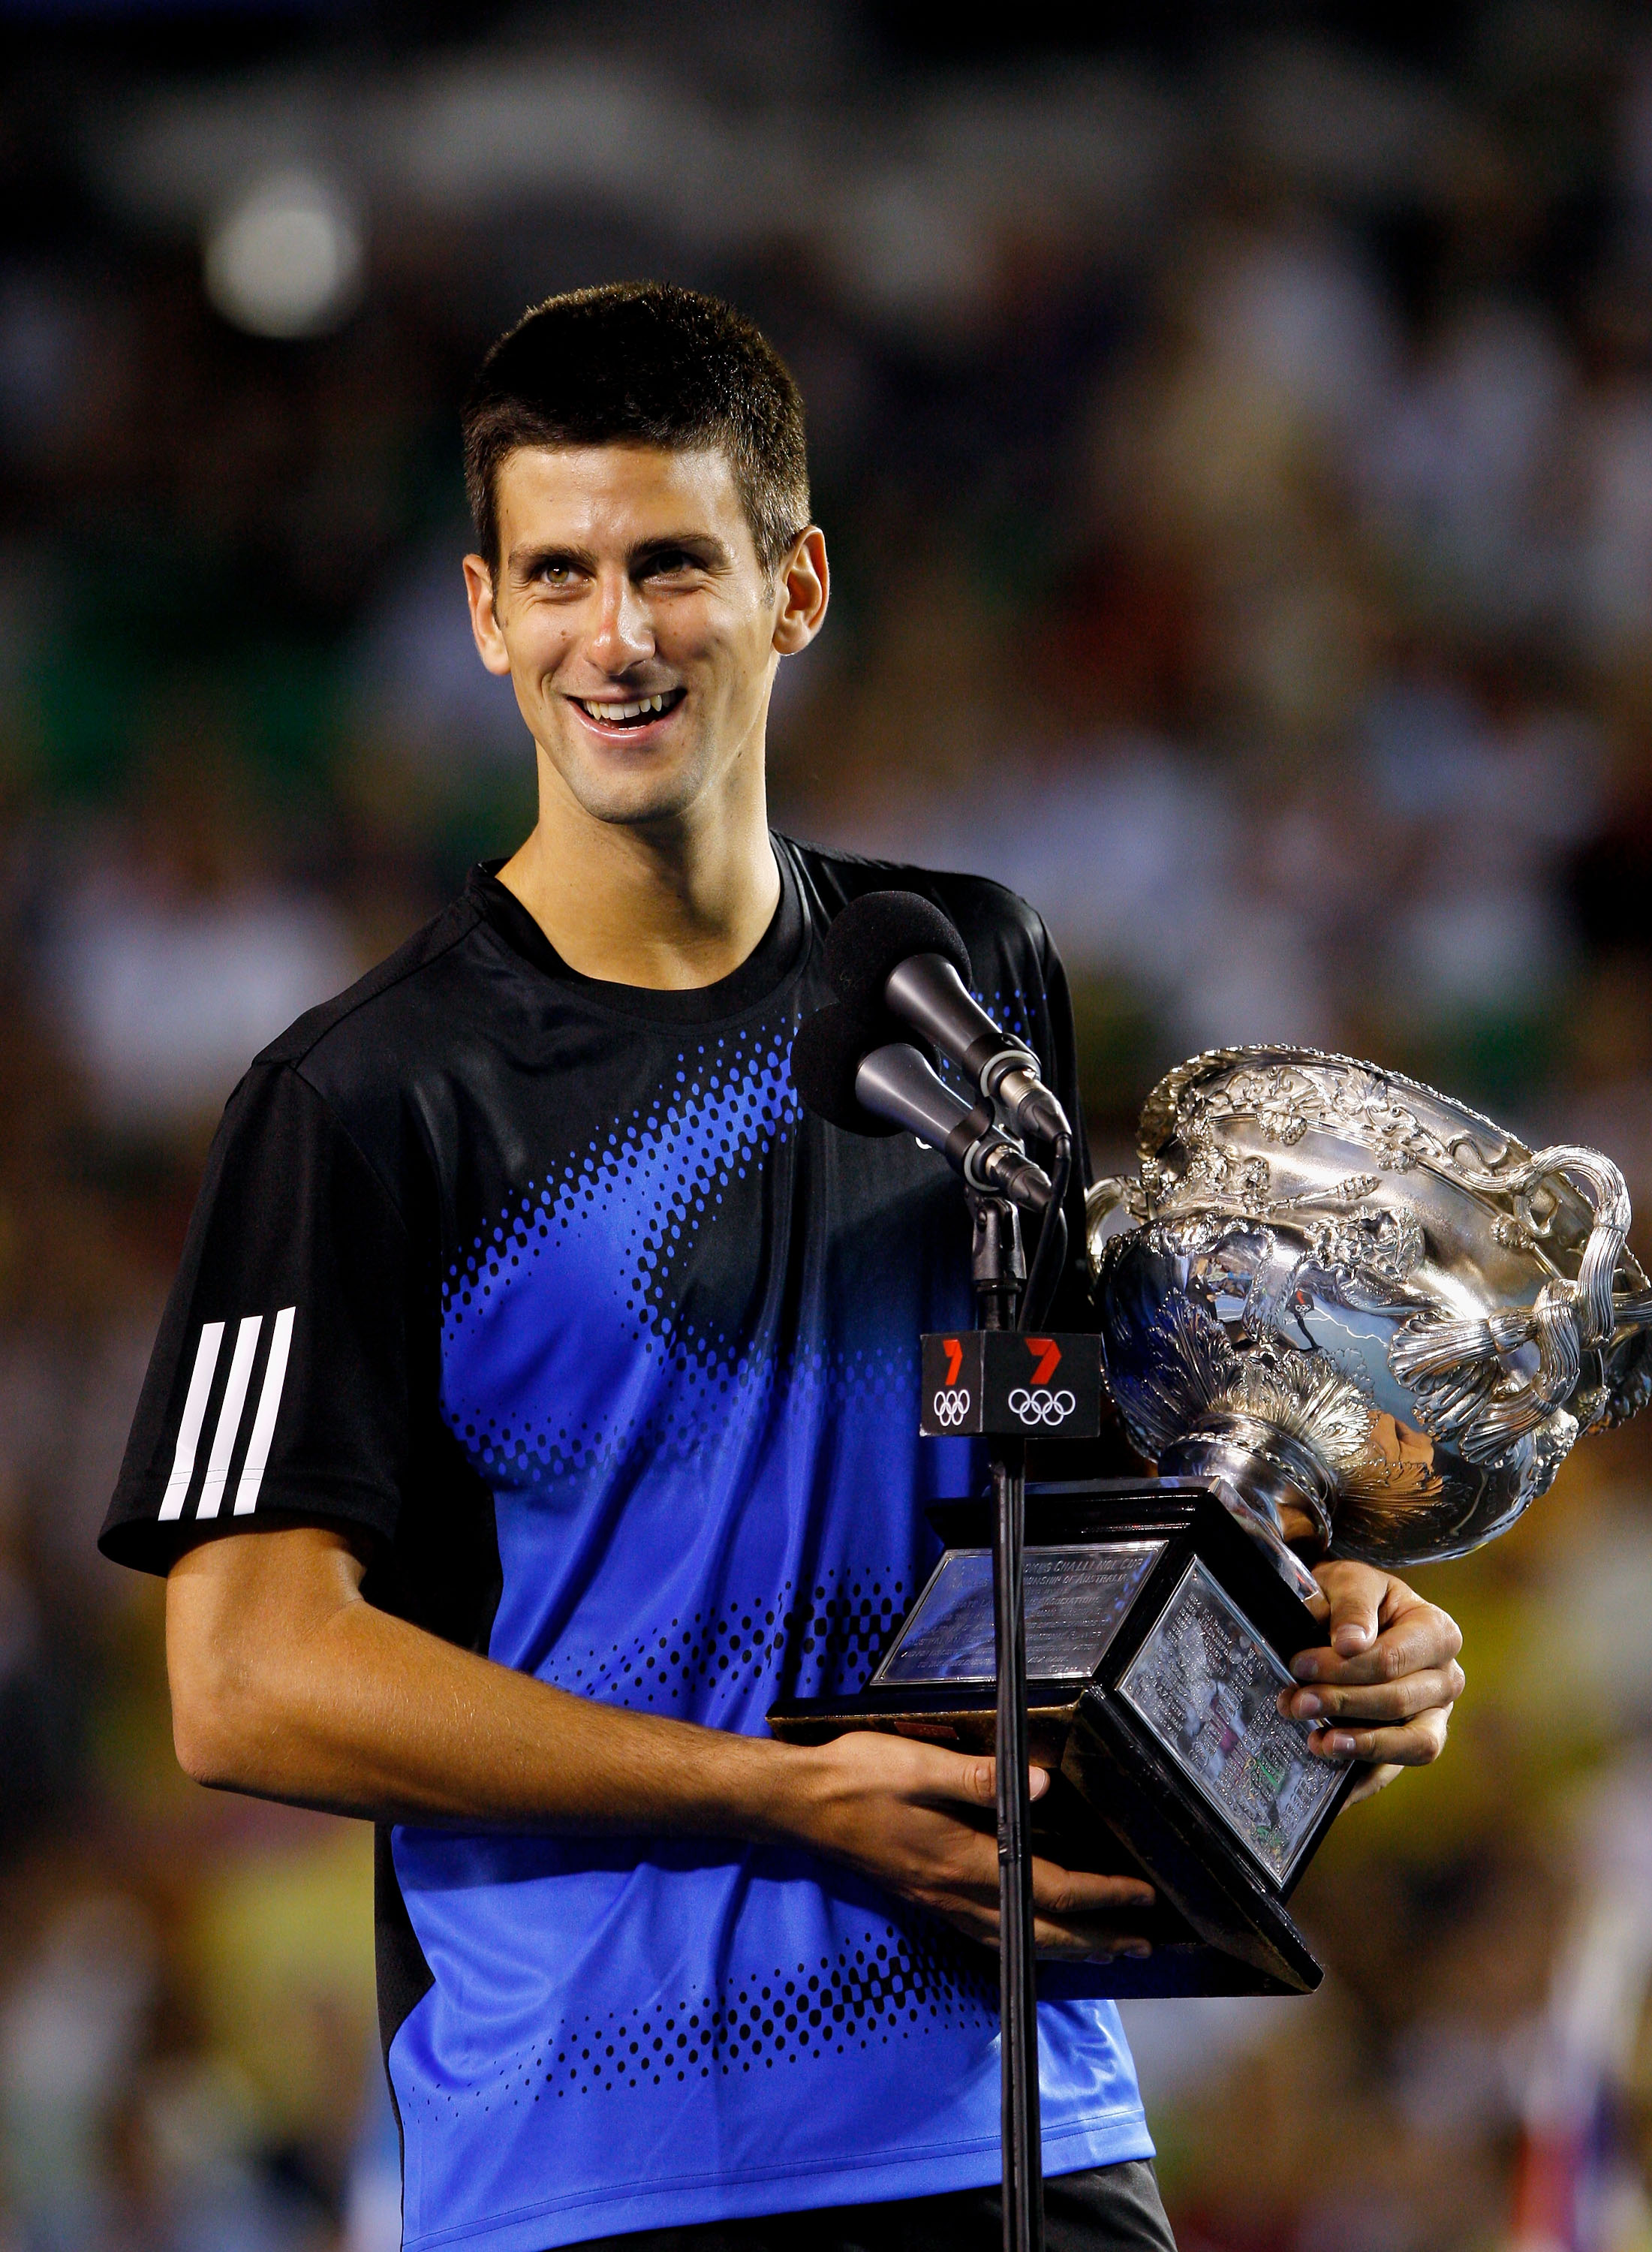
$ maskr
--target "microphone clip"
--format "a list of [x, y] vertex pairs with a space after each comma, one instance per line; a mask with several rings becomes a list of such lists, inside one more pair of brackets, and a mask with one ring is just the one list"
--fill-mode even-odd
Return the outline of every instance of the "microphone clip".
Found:
[[1017, 1138], [1052, 1143], [1072, 1131], [1060, 1103], [1042, 1081], [1039, 1060], [1027, 1048], [1016, 1044], [998, 1051], [982, 1069], [980, 1081], [983, 1095], [1006, 1110]]

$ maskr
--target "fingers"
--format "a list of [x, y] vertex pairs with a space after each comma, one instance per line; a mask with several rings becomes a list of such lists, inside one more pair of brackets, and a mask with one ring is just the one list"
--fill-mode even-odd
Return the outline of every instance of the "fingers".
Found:
[[1449, 1707], [1435, 1707], [1401, 1727], [1367, 1729], [1343, 1727], [1315, 1730], [1309, 1739], [1309, 1750], [1329, 1759], [1344, 1761], [1355, 1759], [1374, 1764], [1408, 1767], [1428, 1765], [1439, 1757], [1445, 1748], [1449, 1718]]
[[[1039, 1954], [1072, 1960], [1093, 1960], [1124, 1954], [1140, 1957], [1150, 1953], [1150, 1944], [1130, 1923], [1151, 1908], [1155, 1896], [1150, 1884], [1130, 1877], [1072, 1871], [1036, 1857], [1031, 1863], [1035, 1945]], [[913, 1896], [975, 1940], [996, 1950], [999, 1941], [996, 1854], [965, 1878], [957, 1871], [944, 1890], [915, 1889]]]
[[1291, 1667], [1301, 1686], [1280, 1692], [1280, 1712], [1313, 1725], [1309, 1748], [1323, 1758], [1366, 1762], [1371, 1769], [1350, 1792], [1350, 1803], [1376, 1795], [1402, 1767], [1428, 1765], [1443, 1751], [1452, 1708], [1466, 1686], [1458, 1658], [1462, 1638], [1454, 1621], [1392, 1574], [1341, 1561], [1320, 1566], [1315, 1574], [1324, 1600], [1329, 1646], [1301, 1652]]
[[[1374, 1639], [1347, 1653], [1336, 1645], [1301, 1651], [1293, 1662], [1292, 1670], [1299, 1681], [1366, 1686], [1396, 1681], [1406, 1675], [1445, 1668], [1454, 1661], [1461, 1647], [1461, 1631], [1447, 1613], [1415, 1596], [1402, 1582], [1387, 1579], [1388, 1595], [1381, 1607], [1381, 1626]], [[1350, 1616], [1332, 1630], [1344, 1643], [1358, 1639], [1364, 1630], [1360, 1621]]]
[[1155, 1897], [1153, 1887], [1144, 1880], [1123, 1875], [1069, 1870], [1037, 1857], [1031, 1861], [1034, 1915], [1042, 1915], [1061, 1923], [1152, 1908]]
[[1328, 1644], [1340, 1658], [1355, 1658], [1366, 1651], [1376, 1643], [1381, 1628], [1380, 1609], [1390, 1583], [1388, 1574], [1366, 1565], [1337, 1561], [1321, 1565], [1314, 1574], [1325, 1601]]
[[1155, 1897], [1152, 1887], [1138, 1878], [1067, 1870], [1050, 1862], [1035, 1859], [1032, 1865], [1035, 1947], [1039, 1954], [1068, 1960], [1100, 1960], [1119, 1956], [1144, 1960], [1151, 1952], [1149, 1942], [1129, 1924], [1132, 1914], [1140, 1916], [1151, 1908]]
[[[1152, 1954], [1151, 1943], [1141, 1933], [1112, 1918], [1092, 1918], [1065, 1921], [1052, 1917], [1034, 1915], [1034, 1946], [1039, 1957], [1079, 1961], [1098, 1961], [1123, 1957], [1142, 1961]], [[953, 1905], [931, 1901], [924, 1903], [969, 1937], [996, 1952], [999, 1943], [999, 1919], [997, 1912], [962, 1902]]]
[[1304, 1651], [1292, 1663], [1292, 1672], [1301, 1682], [1368, 1686], [1394, 1681], [1407, 1674], [1442, 1667], [1454, 1660], [1461, 1647], [1461, 1635], [1453, 1620], [1432, 1606], [1421, 1606], [1381, 1633], [1371, 1648], [1351, 1658], [1343, 1658], [1331, 1650]]
[[1135, 1960], [1147, 1960], [1152, 1954], [1151, 1943], [1142, 1935], [1104, 1920], [1068, 1924], [1035, 1918], [1034, 1936], [1036, 1951], [1041, 1957], [1091, 1962], [1122, 1957]]
[[1128, 1924], [1131, 1914], [1141, 1915], [1152, 1908], [1155, 1897], [1152, 1887], [1140, 1879], [1065, 1869], [1036, 1858], [1032, 1864], [1035, 1945], [1039, 1954], [1070, 1960], [1096, 1960], [1119, 1956], [1144, 1960], [1151, 1952], [1150, 1943]]
[[1462, 1693], [1467, 1683], [1461, 1669], [1454, 1659], [1445, 1665], [1407, 1673], [1396, 1679], [1366, 1686], [1341, 1686], [1325, 1684], [1281, 1691], [1277, 1708], [1288, 1717], [1308, 1721], [1402, 1723], [1435, 1707], [1450, 1707]]
[[[954, 1755], [941, 1752], [938, 1756], [950, 1762], [957, 1797], [975, 1807], [996, 1808], [996, 1761], [986, 1756], [957, 1760]], [[1029, 1769], [1029, 1800], [1035, 1803], [1048, 1793], [1052, 1780], [1048, 1771], [1035, 1766]], [[946, 1797], [945, 1788], [930, 1791], [932, 1797]], [[945, 1775], [938, 1770], [937, 1781], [944, 1785]]]
[[1350, 1804], [1371, 1797], [1393, 1780], [1402, 1767], [1429, 1765], [1444, 1749], [1452, 1708], [1467, 1685], [1458, 1658], [1462, 1638], [1454, 1621], [1392, 1574], [1338, 1560], [1317, 1568], [1328, 1631], [1328, 1646], [1301, 1652], [1291, 1667], [1301, 1686], [1280, 1692], [1281, 1713], [1311, 1724], [1310, 1749], [1327, 1759], [1364, 1762], [1368, 1769], [1350, 1795]]

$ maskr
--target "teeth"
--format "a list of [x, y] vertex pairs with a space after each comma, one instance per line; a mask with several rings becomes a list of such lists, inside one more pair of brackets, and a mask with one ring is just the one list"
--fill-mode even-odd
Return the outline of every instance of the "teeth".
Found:
[[610, 724], [628, 721], [649, 713], [659, 713], [665, 709], [667, 698], [663, 692], [642, 699], [622, 702], [600, 702], [587, 699], [577, 699], [590, 716], [601, 722]]

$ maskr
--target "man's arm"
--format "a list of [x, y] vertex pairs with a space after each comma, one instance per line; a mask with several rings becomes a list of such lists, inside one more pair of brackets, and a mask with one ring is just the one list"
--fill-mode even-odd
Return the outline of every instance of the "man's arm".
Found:
[[[168, 1578], [167, 1646], [177, 1751], [185, 1770], [203, 1783], [370, 1818], [526, 1830], [691, 1834], [805, 1845], [936, 1914], [977, 1940], [996, 1944], [997, 1881], [993, 1761], [872, 1733], [851, 1733], [824, 1747], [799, 1748], [626, 1711], [564, 1692], [455, 1647], [365, 1602], [359, 1590], [364, 1566], [342, 1534], [317, 1527], [229, 1535], [188, 1551]], [[1281, 1702], [1322, 1698], [1321, 1748], [1345, 1755], [1344, 1734], [1377, 1765], [1357, 1795], [1380, 1789], [1401, 1764], [1426, 1764], [1442, 1748], [1451, 1701], [1461, 1688], [1454, 1623], [1389, 1576], [1360, 1565], [1322, 1566], [1330, 1646], [1297, 1663], [1316, 1686], [1283, 1693]], [[1069, 1870], [1039, 1858], [1033, 1862], [1036, 1936], [1041, 1953], [1076, 1959], [1146, 1950], [1129, 1932], [1130, 1914], [1151, 1904], [1151, 1888], [1135, 1880]], [[1033, 1797], [1049, 1786], [1035, 1769]]]
[[[523, 1830], [691, 1834], [805, 1845], [936, 1914], [976, 1939], [996, 1944], [998, 1880], [993, 1762], [893, 1737], [857, 1732], [821, 1748], [799, 1748], [630, 1712], [566, 1692], [455, 1647], [365, 1602], [359, 1590], [364, 1566], [343, 1535], [316, 1527], [230, 1535], [196, 1546], [174, 1566], [168, 1581], [167, 1649], [177, 1757], [198, 1782], [341, 1813], [385, 1820]], [[1071, 1871], [1035, 1859], [1036, 1935], [1041, 1952], [1079, 1959], [1146, 1948], [1128, 1931], [1128, 1912], [1151, 1904], [1151, 1888], [1136, 1880]], [[1048, 1786], [1035, 1771], [1034, 1797]]]

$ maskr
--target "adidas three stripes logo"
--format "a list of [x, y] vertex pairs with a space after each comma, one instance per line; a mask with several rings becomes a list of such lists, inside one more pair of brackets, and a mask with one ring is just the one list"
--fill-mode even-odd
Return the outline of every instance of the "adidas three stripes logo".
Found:
[[[199, 1519], [219, 1516], [230, 1477], [266, 1317], [253, 1314], [239, 1322], [195, 1513]], [[235, 1488], [232, 1513], [239, 1516], [253, 1512], [268, 1459], [286, 1377], [295, 1309], [290, 1305], [275, 1312], [249, 1435]], [[181, 1518], [194, 1479], [199, 1444], [206, 1419], [226, 1326], [223, 1321], [204, 1324], [179, 1425], [171, 1472], [158, 1512], [160, 1522]]]

